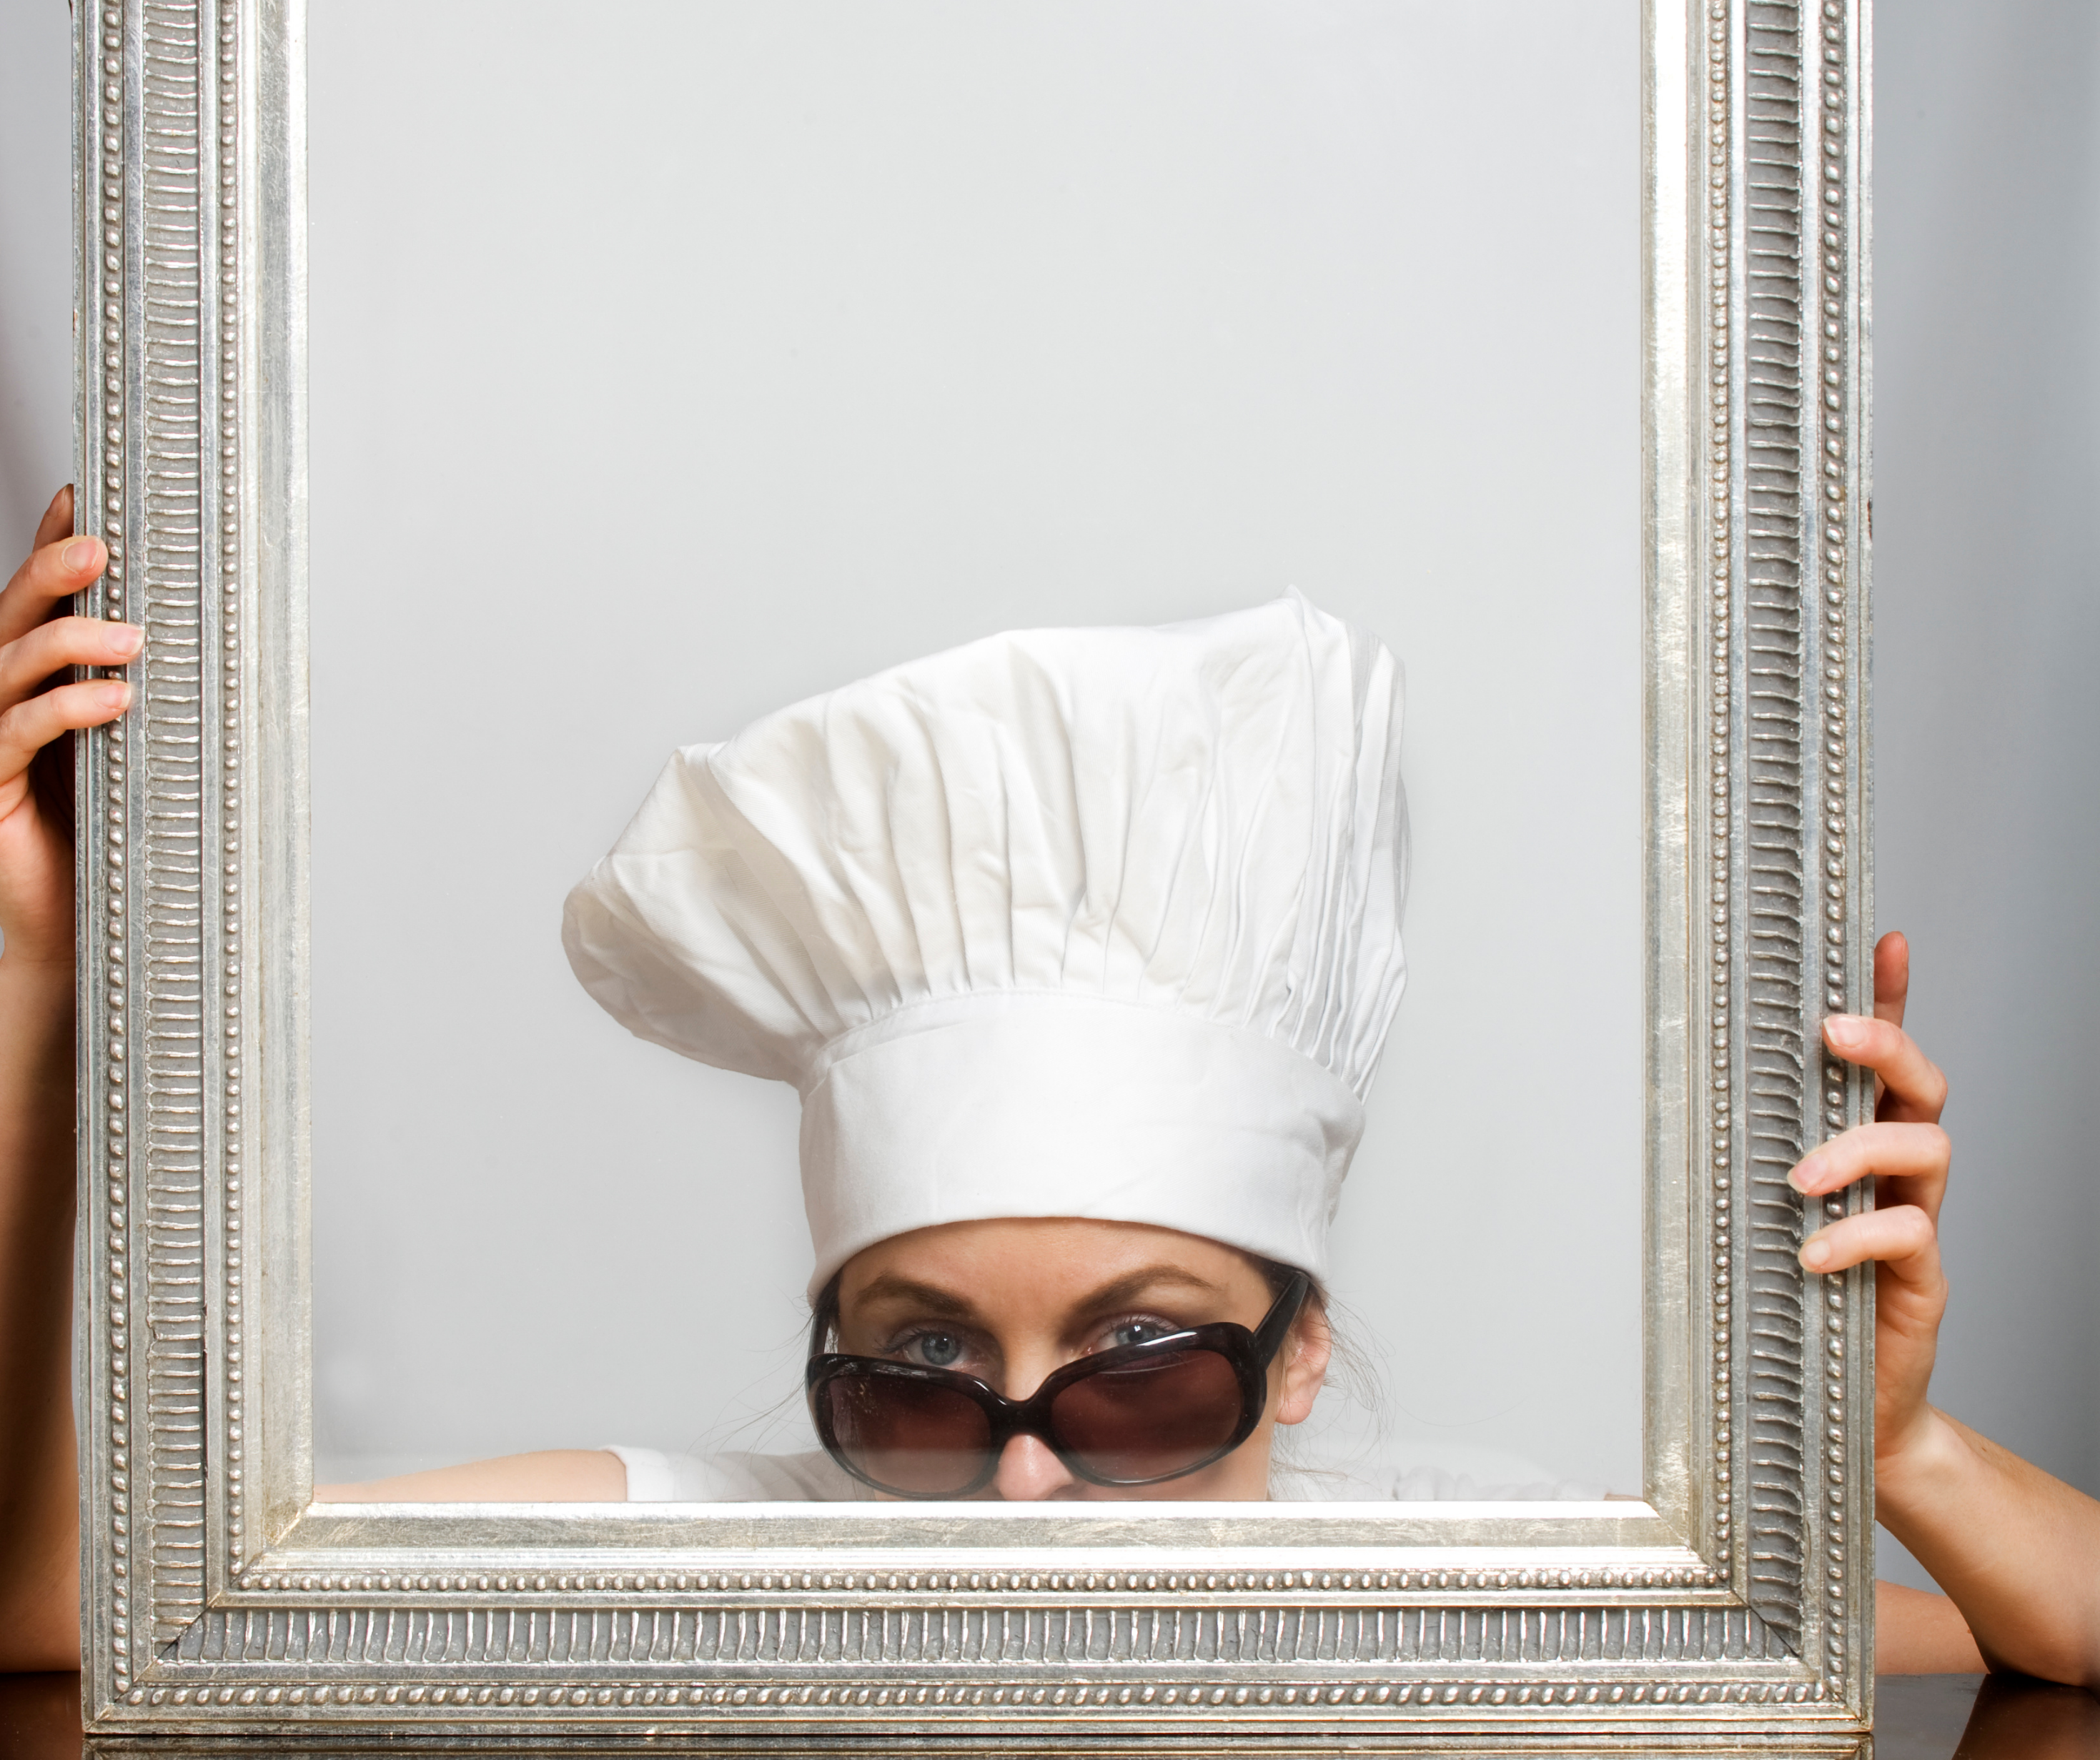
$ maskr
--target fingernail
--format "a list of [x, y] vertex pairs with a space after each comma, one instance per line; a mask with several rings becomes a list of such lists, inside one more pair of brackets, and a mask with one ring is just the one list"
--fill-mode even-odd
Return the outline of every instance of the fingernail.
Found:
[[1789, 1183], [1799, 1191], [1806, 1193], [1816, 1190], [1828, 1168], [1827, 1159], [1819, 1153], [1808, 1155], [1788, 1175]]
[[112, 626], [112, 649], [117, 653], [126, 655], [136, 653], [143, 646], [144, 634], [143, 628], [138, 626], [118, 624]]
[[102, 692], [102, 699], [106, 707], [120, 710], [129, 706], [133, 696], [133, 688], [129, 683], [120, 680], [113, 680], [105, 684]]
[[61, 552], [61, 561], [69, 570], [77, 571], [99, 565], [102, 550], [99, 541], [91, 538], [80, 538], [68, 543]]
[[1827, 1243], [1819, 1238], [1814, 1238], [1805, 1243], [1800, 1251], [1799, 1257], [1805, 1266], [1811, 1269], [1819, 1269], [1829, 1261], [1832, 1256], [1831, 1250]]
[[1827, 1036], [1834, 1045], [1842, 1049], [1856, 1047], [1864, 1041], [1865, 1023], [1860, 1017], [1840, 1014], [1827, 1017], [1824, 1024]]

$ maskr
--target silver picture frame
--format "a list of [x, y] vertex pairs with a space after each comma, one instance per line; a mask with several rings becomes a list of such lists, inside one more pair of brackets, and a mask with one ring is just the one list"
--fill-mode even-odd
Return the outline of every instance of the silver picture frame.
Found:
[[1869, 1003], [1872, 894], [1868, 733], [1869, 20], [1864, 0], [1644, 0], [1643, 86], [1646, 1111], [1643, 1500], [1592, 1504], [1035, 1507], [317, 1505], [312, 1503], [306, 1019], [305, 292], [302, 0], [77, 0], [75, 73], [79, 521], [111, 550], [91, 610], [146, 625], [131, 713], [85, 737], [80, 764], [78, 1274], [85, 1720], [91, 1735], [562, 1736], [1105, 1750], [1123, 1747], [1585, 1751], [1605, 1737], [1662, 1752], [1864, 1753], [1872, 1720], [1872, 1278], [1805, 1274], [1795, 1255], [1805, 1230], [1867, 1201], [1855, 1193], [1804, 1205], [1784, 1175], [1810, 1146], [1866, 1116], [1872, 1087], [1820, 1049], [1820, 1017]]

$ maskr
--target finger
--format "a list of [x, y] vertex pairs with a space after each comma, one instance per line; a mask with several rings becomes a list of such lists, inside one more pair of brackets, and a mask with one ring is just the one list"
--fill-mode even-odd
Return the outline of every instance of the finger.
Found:
[[12, 642], [43, 620], [57, 601], [83, 590], [100, 574], [107, 562], [107, 549], [98, 538], [82, 537], [44, 545], [33, 552], [16, 570], [0, 596], [0, 644]]
[[1951, 1160], [1951, 1141], [1946, 1132], [1934, 1124], [1877, 1122], [1853, 1128], [1818, 1147], [1789, 1173], [1789, 1181], [1805, 1195], [1820, 1195], [1838, 1190], [1869, 1176], [1917, 1181], [1903, 1195], [1936, 1218]]
[[1905, 1283], [1928, 1288], [1940, 1280], [1941, 1270], [1935, 1225], [1918, 1207], [1907, 1205], [1868, 1212], [1834, 1222], [1807, 1237], [1798, 1255], [1804, 1267], [1819, 1274], [1836, 1272], [1871, 1260], [1886, 1267]]
[[136, 626], [104, 619], [73, 616], [42, 623], [15, 641], [0, 648], [0, 710], [27, 697], [60, 669], [68, 666], [112, 667], [124, 665], [136, 656], [142, 648], [144, 631]]
[[12, 781], [24, 772], [37, 751], [67, 732], [104, 724], [121, 713], [131, 700], [132, 685], [120, 680], [99, 680], [66, 684], [30, 697], [0, 713], [0, 781]]
[[1877, 1115], [1900, 1120], [1937, 1121], [1946, 1099], [1947, 1085], [1943, 1074], [1894, 1023], [1856, 1015], [1826, 1016], [1822, 1027], [1825, 1041], [1833, 1052], [1851, 1063], [1873, 1070], [1886, 1085], [1886, 1103]]
[[73, 486], [68, 484], [61, 487], [54, 496], [40, 520], [33, 548], [38, 549], [73, 535], [74, 499]]
[[1892, 931], [1879, 938], [1874, 952], [1874, 1014], [1876, 1018], [1900, 1027], [1904, 1017], [1909, 974], [1909, 951], [1906, 936], [1899, 931]]

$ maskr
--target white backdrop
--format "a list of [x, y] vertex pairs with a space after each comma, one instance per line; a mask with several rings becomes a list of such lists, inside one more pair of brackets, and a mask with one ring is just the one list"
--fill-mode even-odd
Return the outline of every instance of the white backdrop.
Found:
[[1639, 1488], [1639, 982], [1637, 10], [1396, 0], [825, 3], [480, 7], [320, 0], [311, 17], [316, 1355], [324, 1475], [544, 1445], [792, 1443], [807, 1247], [795, 1185], [793, 1096], [628, 1040], [577, 991], [556, 940], [561, 899], [632, 812], [669, 750], [893, 662], [1021, 624], [1156, 622], [1249, 605], [1291, 586], [1383, 635], [1407, 662], [1416, 870], [1407, 927], [1413, 978], [1345, 1202], [1335, 1285], [1359, 1350], [1388, 1369], [1390, 1453]]

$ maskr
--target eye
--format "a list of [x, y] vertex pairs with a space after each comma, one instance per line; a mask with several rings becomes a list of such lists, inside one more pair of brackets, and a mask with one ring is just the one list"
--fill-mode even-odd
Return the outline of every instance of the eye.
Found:
[[1110, 1348], [1138, 1344], [1182, 1329], [1166, 1322], [1151, 1318], [1137, 1317], [1119, 1322], [1109, 1330], [1105, 1342]]
[[938, 1331], [920, 1333], [904, 1342], [899, 1353], [906, 1361], [938, 1368], [951, 1368], [964, 1355], [964, 1341], [955, 1335]]

